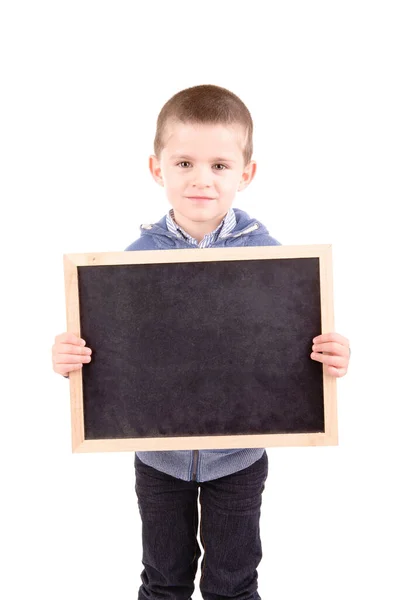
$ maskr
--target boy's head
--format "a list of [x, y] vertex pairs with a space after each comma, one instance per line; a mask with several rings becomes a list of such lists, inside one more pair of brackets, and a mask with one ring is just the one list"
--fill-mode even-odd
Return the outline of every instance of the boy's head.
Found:
[[[256, 164], [252, 159], [252, 141], [253, 125], [251, 116], [246, 106], [236, 95], [224, 88], [212, 85], [201, 85], [186, 89], [174, 95], [163, 107], [158, 117], [156, 134], [154, 142], [154, 155], [150, 156], [149, 166], [155, 181], [165, 188], [168, 200], [173, 207], [175, 221], [199, 241], [218, 226], [227, 213], [233, 202], [237, 191], [243, 190], [252, 180], [256, 171]], [[195, 196], [209, 198], [209, 200], [195, 200]]]

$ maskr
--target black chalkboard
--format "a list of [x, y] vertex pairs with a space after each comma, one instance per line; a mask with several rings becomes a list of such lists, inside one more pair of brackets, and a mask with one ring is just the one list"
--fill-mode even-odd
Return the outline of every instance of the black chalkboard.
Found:
[[82, 369], [84, 436], [86, 440], [159, 437], [305, 433], [324, 432], [323, 373], [321, 364], [310, 359], [312, 338], [321, 333], [320, 265], [318, 257], [239, 260], [224, 260], [151, 264], [77, 266], [81, 336], [93, 351], [91, 363]]

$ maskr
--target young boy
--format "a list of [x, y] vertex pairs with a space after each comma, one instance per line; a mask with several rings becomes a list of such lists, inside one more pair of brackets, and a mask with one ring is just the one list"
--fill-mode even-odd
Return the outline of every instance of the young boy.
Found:
[[[261, 498], [268, 472], [268, 461], [265, 449], [249, 449], [135, 452], [136, 491], [142, 523], [143, 565], [138, 600], [188, 600], [193, 592], [198, 560], [201, 554], [197, 538], [198, 524], [198, 493], [199, 487], [201, 510], [200, 537], [204, 552], [201, 568], [200, 590], [205, 600], [260, 600], [257, 590], [257, 568], [262, 556], [259, 528]], [[232, 208], [236, 193], [249, 185], [256, 173], [256, 164], [252, 159], [252, 119], [247, 108], [238, 97], [226, 89], [212, 85], [201, 85], [178, 92], [164, 105], [158, 117], [154, 147], [155, 155], [150, 156], [149, 167], [154, 180], [164, 188], [172, 209], [156, 224], [141, 226], [141, 236], [128, 247], [128, 251], [139, 250], [278, 245], [261, 223], [241, 210]], [[311, 359], [324, 363], [330, 376], [340, 377], [346, 374], [349, 360], [349, 341], [335, 332], [315, 337], [311, 349]], [[53, 349], [53, 369], [64, 376], [90, 362], [91, 351], [81, 340], [69, 332], [56, 337]]]

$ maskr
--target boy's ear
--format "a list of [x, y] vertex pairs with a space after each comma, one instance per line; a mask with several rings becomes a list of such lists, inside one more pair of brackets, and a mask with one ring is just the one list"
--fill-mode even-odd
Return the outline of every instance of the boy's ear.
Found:
[[244, 189], [250, 184], [254, 177], [256, 173], [257, 167], [257, 163], [254, 161], [250, 161], [243, 171], [242, 177], [239, 184], [238, 191], [242, 191]]
[[153, 178], [158, 184], [164, 187], [164, 184], [162, 176], [160, 164], [156, 156], [154, 155], [150, 155], [149, 160], [149, 168]]

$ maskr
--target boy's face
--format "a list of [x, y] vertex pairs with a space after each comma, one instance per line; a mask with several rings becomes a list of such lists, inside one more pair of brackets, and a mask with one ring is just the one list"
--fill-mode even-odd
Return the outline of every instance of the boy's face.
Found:
[[[230, 126], [201, 124], [184, 124], [180, 122], [169, 123], [165, 132], [164, 145], [159, 162], [153, 154], [150, 158], [149, 166], [155, 181], [165, 188], [168, 200], [173, 207], [175, 220], [191, 235], [200, 241], [205, 234], [215, 230], [232, 205], [237, 191], [243, 190], [253, 179], [256, 169], [256, 164], [253, 160], [245, 167], [243, 158], [244, 130], [239, 124]], [[194, 197], [206, 197], [207, 200], [198, 199]]]

